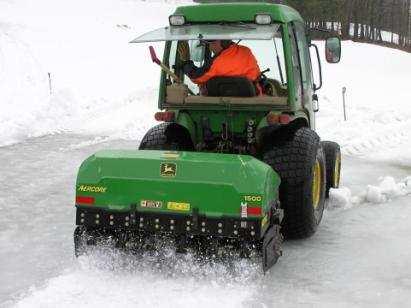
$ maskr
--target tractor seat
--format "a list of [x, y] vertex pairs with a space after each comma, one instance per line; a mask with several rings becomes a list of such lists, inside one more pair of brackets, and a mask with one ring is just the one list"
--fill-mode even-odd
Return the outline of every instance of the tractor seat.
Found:
[[256, 88], [254, 84], [248, 79], [244, 77], [215, 77], [206, 82], [207, 96], [218, 97], [251, 97], [256, 96]]

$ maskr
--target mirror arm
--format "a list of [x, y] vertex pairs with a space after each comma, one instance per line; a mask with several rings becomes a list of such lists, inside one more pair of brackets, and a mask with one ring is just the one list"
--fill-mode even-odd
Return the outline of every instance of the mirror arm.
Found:
[[310, 47], [314, 47], [316, 51], [317, 58], [319, 69], [319, 73], [320, 81], [319, 79], [320, 85], [317, 87], [314, 83], [314, 91], [316, 91], [322, 88], [323, 81], [322, 80], [322, 69], [320, 57], [318, 46], [315, 44], [311, 43], [310, 46]]

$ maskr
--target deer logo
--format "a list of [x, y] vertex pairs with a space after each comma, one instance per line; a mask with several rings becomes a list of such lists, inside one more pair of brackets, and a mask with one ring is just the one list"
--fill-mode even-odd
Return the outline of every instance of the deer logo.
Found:
[[164, 177], [175, 177], [176, 175], [177, 165], [174, 163], [162, 163], [160, 167], [160, 175]]

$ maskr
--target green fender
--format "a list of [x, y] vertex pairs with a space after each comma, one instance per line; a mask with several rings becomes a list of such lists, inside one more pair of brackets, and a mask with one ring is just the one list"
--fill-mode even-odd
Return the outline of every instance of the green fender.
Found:
[[[304, 126], [310, 127], [308, 115], [305, 112], [301, 111], [300, 111], [291, 116], [291, 122], [293, 122], [297, 120], [300, 121], [304, 122]], [[257, 127], [257, 130], [259, 130], [270, 125], [269, 123], [268, 125], [267, 118], [265, 117], [263, 117], [259, 123]], [[279, 115], [282, 113], [280, 112], [274, 112], [273, 110], [273, 112], [278, 114]]]

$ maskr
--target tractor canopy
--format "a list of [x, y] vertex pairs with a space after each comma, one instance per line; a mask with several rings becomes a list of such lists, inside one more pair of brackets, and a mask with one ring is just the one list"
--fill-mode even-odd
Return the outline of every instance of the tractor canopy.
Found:
[[217, 23], [226, 22], [233, 23], [238, 22], [251, 23], [255, 23], [255, 16], [259, 14], [267, 14], [271, 16], [273, 23], [288, 23], [294, 21], [304, 22], [300, 14], [294, 9], [288, 6], [270, 3], [258, 3], [254, 2], [244, 3], [236, 3], [211, 3], [205, 4], [184, 6], [178, 7], [174, 13], [174, 15], [180, 15], [184, 16], [187, 23]]
[[274, 38], [279, 28], [279, 24], [267, 25], [230, 24], [215, 25], [217, 24], [197, 24], [193, 25], [171, 26], [152, 31], [142, 35], [130, 42], [133, 43], [138, 43], [160, 41], [200, 40], [240, 40], [244, 39], [249, 40], [270, 40]]
[[[168, 41], [208, 39], [213, 40], [227, 39], [236, 40], [244, 39], [255, 40], [269, 40], [274, 38], [274, 34], [278, 31], [280, 24], [295, 21], [303, 22], [303, 20], [297, 11], [287, 6], [262, 3], [223, 3], [221, 4], [204, 4], [178, 7], [173, 15], [170, 16], [170, 22], [171, 26], [155, 30], [145, 34], [131, 41], [131, 43], [137, 43], [155, 41]], [[256, 16], [264, 16], [269, 18], [268, 23], [266, 18], [262, 18], [266, 22], [260, 23]], [[179, 17], [178, 23], [172, 22], [172, 17]]]

